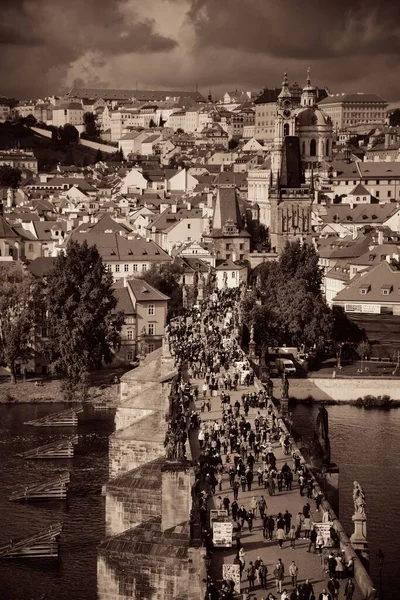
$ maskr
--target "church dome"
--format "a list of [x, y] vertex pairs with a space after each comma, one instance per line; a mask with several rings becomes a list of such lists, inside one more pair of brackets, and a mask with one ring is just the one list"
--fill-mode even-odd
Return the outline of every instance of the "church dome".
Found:
[[331, 120], [327, 115], [317, 108], [312, 107], [308, 107], [298, 113], [297, 118], [297, 122], [300, 127], [308, 127], [326, 125], [331, 125]]

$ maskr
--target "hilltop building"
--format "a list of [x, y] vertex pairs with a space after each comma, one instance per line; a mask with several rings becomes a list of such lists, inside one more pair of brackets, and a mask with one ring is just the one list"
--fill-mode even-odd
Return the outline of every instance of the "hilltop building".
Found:
[[381, 124], [386, 122], [386, 112], [389, 104], [379, 96], [375, 94], [353, 93], [355, 94], [340, 94], [328, 96], [319, 103], [320, 108], [331, 118], [336, 132], [347, 128], [350, 126], [363, 123], [370, 124], [379, 123]]

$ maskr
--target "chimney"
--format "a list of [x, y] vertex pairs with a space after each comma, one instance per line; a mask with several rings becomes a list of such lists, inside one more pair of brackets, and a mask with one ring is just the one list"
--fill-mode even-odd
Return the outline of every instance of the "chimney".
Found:
[[191, 210], [192, 207], [190, 202], [188, 201], [186, 205], [188, 211], [192, 211]]
[[383, 236], [383, 232], [382, 230], [378, 230], [378, 245], [382, 245], [384, 243]]
[[212, 208], [213, 206], [213, 196], [212, 192], [208, 192], [207, 195], [207, 206], [208, 208]]
[[174, 204], [171, 205], [171, 212], [172, 214], [176, 214], [177, 210], [177, 206], [175, 202]]

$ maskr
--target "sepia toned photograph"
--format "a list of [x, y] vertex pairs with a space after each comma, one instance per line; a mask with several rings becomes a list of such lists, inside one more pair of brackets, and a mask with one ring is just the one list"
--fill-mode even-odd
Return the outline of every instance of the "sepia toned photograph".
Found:
[[399, 538], [400, 346], [400, 3], [387, 0], [2, 0], [0, 73], [0, 600], [400, 600]]

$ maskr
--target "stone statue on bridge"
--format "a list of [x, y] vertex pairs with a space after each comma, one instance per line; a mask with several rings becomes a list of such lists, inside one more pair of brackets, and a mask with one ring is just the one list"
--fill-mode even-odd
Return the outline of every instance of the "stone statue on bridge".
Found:
[[365, 509], [366, 505], [365, 495], [362, 486], [356, 481], [354, 481], [353, 486], [353, 493], [354, 509], [355, 515], [359, 515], [363, 517], [366, 517]]

